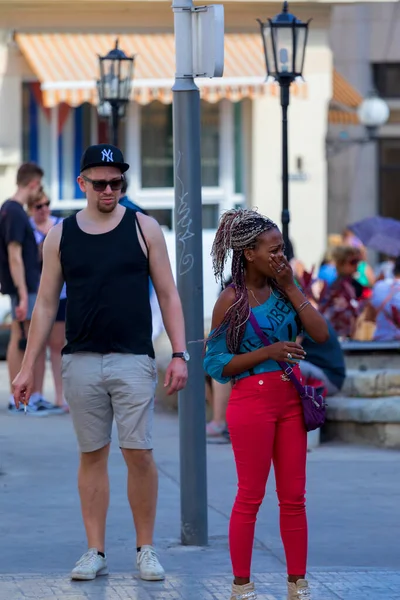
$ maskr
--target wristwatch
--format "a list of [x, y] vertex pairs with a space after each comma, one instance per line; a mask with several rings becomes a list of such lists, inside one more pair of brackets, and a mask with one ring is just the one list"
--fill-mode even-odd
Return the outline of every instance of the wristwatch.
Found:
[[190, 356], [188, 352], [186, 351], [182, 352], [177, 352], [172, 354], [172, 358], [180, 358], [186, 362], [189, 362], [190, 358]]

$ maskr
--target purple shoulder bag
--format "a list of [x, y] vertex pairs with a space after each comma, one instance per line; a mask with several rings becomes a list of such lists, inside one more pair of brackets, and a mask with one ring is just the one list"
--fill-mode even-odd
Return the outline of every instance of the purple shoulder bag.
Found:
[[[305, 426], [307, 431], [311, 431], [319, 428], [324, 424], [326, 416], [326, 403], [324, 397], [318, 393], [317, 389], [311, 386], [303, 386], [294, 373], [292, 367], [287, 363], [277, 361], [279, 366], [288, 378], [293, 384], [299, 395], [302, 403]], [[251, 310], [249, 320], [255, 332], [266, 347], [272, 345], [268, 338], [262, 330]]]

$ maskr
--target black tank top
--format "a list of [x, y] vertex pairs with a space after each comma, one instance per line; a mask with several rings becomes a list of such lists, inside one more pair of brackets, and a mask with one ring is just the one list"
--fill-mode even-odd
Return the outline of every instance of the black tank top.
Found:
[[96, 235], [83, 232], [77, 224], [76, 214], [64, 219], [60, 248], [60, 259], [67, 290], [66, 323], [66, 333], [67, 343], [63, 350], [63, 354], [70, 354], [78, 352], [87, 352], [103, 354], [118, 353], [154, 356], [152, 341], [152, 317], [150, 304], [149, 271], [148, 261], [139, 242], [136, 224], [140, 227], [134, 210], [126, 209], [121, 221], [111, 232]]

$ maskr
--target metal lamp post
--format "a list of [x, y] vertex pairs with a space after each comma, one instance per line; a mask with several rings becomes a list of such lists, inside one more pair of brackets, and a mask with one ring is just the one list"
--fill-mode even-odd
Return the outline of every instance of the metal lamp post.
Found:
[[267, 77], [271, 77], [279, 83], [281, 94], [282, 121], [282, 232], [285, 244], [288, 245], [290, 216], [289, 209], [289, 183], [288, 160], [288, 122], [287, 118], [290, 95], [290, 85], [297, 78], [302, 77], [307, 42], [309, 21], [305, 24], [288, 11], [288, 4], [285, 0], [283, 4], [283, 11], [279, 14], [265, 22], [258, 20], [260, 25], [266, 63]]
[[373, 90], [366, 96], [357, 109], [357, 115], [360, 123], [365, 129], [365, 134], [360, 136], [353, 137], [349, 135], [347, 131], [341, 132], [337, 138], [329, 137], [326, 140], [326, 144], [327, 156], [333, 156], [352, 146], [362, 146], [378, 140], [378, 130], [388, 121], [390, 114], [390, 109], [386, 101], [378, 96], [377, 92]]
[[129, 102], [132, 84], [135, 56], [129, 57], [118, 47], [118, 38], [115, 44], [115, 48], [109, 52], [106, 56], [99, 56], [100, 70], [100, 79], [97, 84], [99, 97], [100, 116], [106, 116], [107, 110], [110, 114], [111, 118], [111, 136], [113, 145], [118, 146], [118, 138], [119, 122], [120, 118], [124, 116], [127, 103]]

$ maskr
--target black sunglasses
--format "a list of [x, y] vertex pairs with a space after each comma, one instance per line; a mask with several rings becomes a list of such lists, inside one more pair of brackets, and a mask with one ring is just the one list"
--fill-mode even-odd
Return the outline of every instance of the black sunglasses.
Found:
[[48, 201], [43, 203], [37, 204], [35, 206], [35, 210], [39, 210], [43, 208], [44, 207], [49, 207], [50, 205], [50, 201]]
[[124, 180], [123, 178], [118, 179], [106, 180], [94, 180], [82, 174], [82, 178], [86, 181], [92, 184], [94, 191], [101, 192], [105, 191], [109, 184], [112, 191], [121, 190]]
[[360, 262], [359, 259], [351, 259], [347, 261], [347, 265], [348, 264], [352, 266], [356, 266]]

